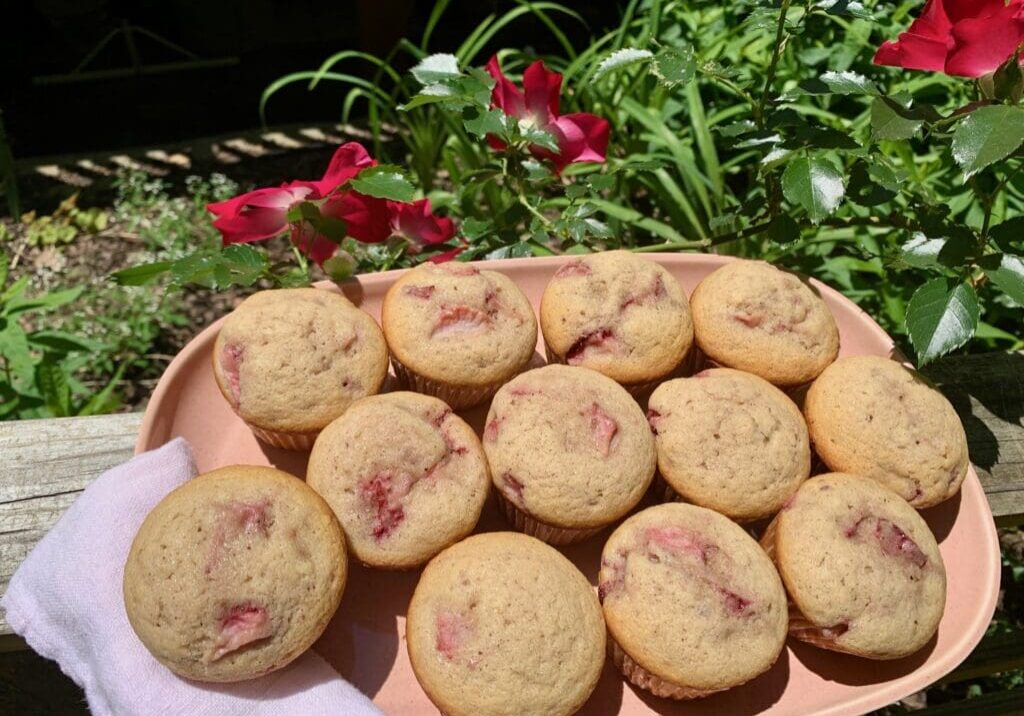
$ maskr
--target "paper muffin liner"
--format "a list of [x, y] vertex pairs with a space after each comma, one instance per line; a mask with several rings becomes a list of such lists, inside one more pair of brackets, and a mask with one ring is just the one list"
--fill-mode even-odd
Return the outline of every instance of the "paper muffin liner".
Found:
[[[794, 638], [824, 649], [863, 656], [843, 647], [836, 640], [837, 634], [832, 633], [832, 628], [819, 626], [808, 620], [790, 596], [787, 588], [787, 602], [789, 617], [788, 633]], [[778, 517], [771, 521], [760, 539], [760, 544], [780, 573], [776, 543], [778, 527]]]
[[610, 654], [614, 664], [630, 683], [659, 697], [683, 700], [701, 698], [725, 689], [697, 689], [674, 683], [661, 678], [648, 671], [634, 661], [622, 648], [614, 638], [609, 635], [608, 640]]
[[449, 405], [454, 410], [461, 410], [476, 406], [490, 399], [506, 381], [501, 381], [481, 386], [459, 386], [428, 378], [411, 370], [392, 355], [391, 362], [400, 384], [415, 392], [439, 398]]
[[[664, 382], [676, 378], [692, 375], [698, 363], [695, 355], [698, 351], [696, 344], [693, 344], [680, 365], [667, 374], [650, 381], [639, 383], [618, 383], [624, 388], [635, 398], [642, 399]], [[558, 355], [545, 340], [544, 344], [546, 358], [549, 364], [557, 364], [568, 365], [567, 361]]]
[[294, 451], [307, 451], [311, 450], [320, 431], [302, 432], [274, 431], [260, 428], [250, 423], [246, 423], [258, 439], [272, 446]]
[[556, 527], [539, 521], [521, 509], [510, 500], [502, 494], [500, 490], [495, 490], [499, 505], [506, 518], [515, 530], [519, 531], [552, 545], [566, 545], [581, 541], [599, 533], [606, 526], [578, 529]]

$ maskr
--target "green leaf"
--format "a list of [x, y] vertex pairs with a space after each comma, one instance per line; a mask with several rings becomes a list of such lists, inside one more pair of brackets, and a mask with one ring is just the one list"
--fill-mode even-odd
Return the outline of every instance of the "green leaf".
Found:
[[410, 70], [416, 80], [427, 86], [437, 83], [454, 80], [462, 76], [459, 66], [458, 60], [455, 55], [438, 53], [426, 57]]
[[943, 278], [936, 278], [928, 281], [915, 292], [907, 306], [906, 327], [912, 344], [917, 354], [918, 367], [922, 366], [962, 346], [974, 335], [979, 319], [979, 306], [975, 290], [969, 283]]
[[26, 336], [30, 344], [38, 348], [64, 354], [72, 352], [96, 352], [103, 349], [103, 345], [99, 342], [77, 336], [63, 331], [43, 330], [30, 333]]
[[411, 202], [415, 196], [415, 189], [402, 170], [398, 166], [384, 164], [365, 169], [354, 179], [350, 183], [352, 188], [366, 195], [401, 202]]
[[772, 219], [765, 233], [766, 238], [776, 243], [783, 244], [793, 242], [800, 238], [800, 227], [794, 219], [786, 214], [780, 214]]
[[221, 255], [222, 265], [229, 271], [230, 281], [237, 285], [249, 286], [256, 282], [264, 273], [268, 266], [268, 260], [265, 254], [250, 246], [241, 244], [234, 244], [225, 248]]
[[822, 95], [828, 94], [845, 95], [879, 95], [879, 90], [875, 83], [863, 75], [850, 71], [838, 72], [830, 71], [824, 73], [818, 78], [807, 80], [799, 84], [800, 88], [804, 93]]
[[35, 383], [40, 395], [53, 415], [57, 417], [65, 417], [71, 414], [71, 394], [67, 376], [62, 366], [50, 359], [46, 359], [35, 367]]
[[985, 273], [993, 284], [999, 288], [1019, 306], [1024, 306], [1024, 258], [1011, 254], [1002, 254], [996, 267], [990, 269], [985, 267]]
[[968, 178], [990, 165], [1005, 158], [1017, 150], [1024, 141], [1024, 109], [1001, 105], [980, 107], [966, 117], [957, 128], [953, 136], [952, 149], [953, 156]]
[[[875, 165], [869, 166], [863, 161], [857, 161], [851, 170], [848, 191], [849, 198], [859, 205], [869, 207], [876, 206], [887, 202], [896, 197], [897, 193], [880, 182], [876, 182], [872, 174]], [[886, 175], [880, 172], [884, 180], [889, 179]]]
[[159, 277], [171, 269], [173, 262], [169, 261], [159, 261], [132, 267], [115, 272], [110, 276], [117, 284], [125, 286], [140, 286], [152, 283]]
[[505, 138], [505, 113], [499, 108], [484, 110], [475, 106], [467, 106], [462, 110], [463, 124], [467, 131], [476, 136], [483, 138], [490, 134]]
[[51, 292], [32, 298], [14, 298], [7, 303], [4, 312], [7, 317], [31, 311], [40, 310], [44, 311], [51, 310], [75, 301], [83, 291], [83, 286], [70, 289]]
[[484, 219], [480, 219], [472, 217], [468, 217], [461, 223], [461, 232], [464, 237], [471, 241], [475, 241], [492, 232], [494, 227], [492, 222]]
[[693, 47], [682, 48], [666, 47], [658, 52], [652, 61], [651, 72], [667, 87], [672, 88], [687, 84], [693, 80], [697, 70]]
[[916, 232], [912, 237], [901, 249], [902, 258], [908, 265], [920, 268], [935, 268], [946, 267], [956, 269], [963, 266], [975, 248], [974, 236], [967, 229], [955, 230], [955, 226], [948, 237], [931, 238], [921, 232]]
[[18, 279], [0, 295], [0, 313], [3, 313], [4, 306], [9, 301], [21, 295], [27, 287], [29, 282], [29, 276], [25, 275]]
[[817, 5], [829, 14], [838, 15], [847, 15], [866, 20], [874, 20], [874, 16], [866, 10], [862, 2], [855, 0], [819, 0]]
[[798, 158], [790, 162], [783, 175], [782, 181], [783, 193], [788, 200], [803, 207], [813, 223], [818, 223], [832, 213], [839, 205], [845, 193], [842, 175], [830, 160], [820, 155], [812, 155]]
[[[6, 284], [9, 270], [8, 257], [7, 253], [0, 248], [0, 289], [3, 289]], [[0, 237], [1, 240], [4, 237]]]
[[895, 99], [880, 96], [873, 99], [871, 106], [871, 125], [874, 138], [884, 140], [902, 140], [914, 137], [924, 124], [924, 119], [908, 117], [899, 110], [909, 108], [909, 104], [901, 106]]
[[93, 395], [85, 405], [76, 412], [78, 416], [87, 416], [112, 412], [120, 405], [120, 400], [115, 392], [118, 384], [122, 378], [128, 364], [122, 363], [118, 367], [111, 379], [101, 391]]
[[591, 190], [595, 192], [608, 191], [614, 188], [616, 184], [616, 180], [614, 176], [607, 174], [592, 174], [587, 177], [587, 182]]
[[654, 57], [653, 53], [647, 49], [629, 48], [623, 48], [613, 52], [604, 58], [598, 65], [593, 78], [595, 80], [599, 80], [610, 72], [648, 60]]
[[559, 146], [554, 135], [546, 131], [532, 127], [521, 128], [522, 138], [531, 144], [536, 145], [554, 152], [559, 152]]
[[26, 333], [16, 321], [9, 321], [3, 331], [0, 331], [0, 355], [6, 364], [6, 369], [11, 373], [15, 386], [23, 390], [32, 385], [34, 377], [34, 368], [35, 362], [32, 356]]
[[1007, 251], [1013, 248], [1020, 248], [1024, 249], [1024, 216], [1019, 216], [1007, 220], [991, 228], [989, 238], [998, 245], [1002, 250]]

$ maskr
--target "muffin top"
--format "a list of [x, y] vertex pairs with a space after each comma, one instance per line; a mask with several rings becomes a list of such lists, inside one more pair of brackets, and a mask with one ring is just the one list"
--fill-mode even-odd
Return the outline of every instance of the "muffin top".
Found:
[[534, 538], [516, 533], [502, 532], [474, 535], [439, 554], [425, 569], [409, 605], [406, 638], [414, 672], [428, 696], [447, 716], [520, 716], [524, 714], [567, 716], [576, 712], [595, 688], [605, 661], [605, 630], [597, 597], [585, 577], [558, 551]]
[[523, 368], [529, 361], [536, 347], [537, 329], [532, 306], [526, 297], [510, 279], [498, 272], [479, 270], [469, 263], [449, 262], [444, 264], [425, 263], [401, 276], [386, 293], [382, 311], [382, 322], [389, 346], [396, 359], [413, 371], [430, 379], [462, 386], [481, 386], [505, 380]]
[[687, 501], [716, 510], [733, 519], [747, 521], [766, 517], [777, 512], [811, 471], [808, 432], [800, 411], [789, 397], [766, 381], [754, 375], [730, 369], [708, 369], [688, 379], [677, 379], [664, 383], [655, 390], [649, 401], [648, 419], [656, 436], [659, 471], [672, 488]]
[[812, 380], [836, 359], [839, 347], [839, 334], [834, 318], [819, 295], [795, 275], [760, 261], [733, 261], [716, 270], [700, 282], [691, 298], [696, 342], [706, 355], [719, 364], [753, 373], [778, 386], [796, 386]]
[[124, 597], [128, 618], [139, 638], [159, 661], [181, 676], [202, 681], [227, 682], [255, 677], [285, 665], [302, 653], [318, 638], [339, 605], [347, 574], [344, 536], [328, 505], [302, 481], [286, 473], [268, 467], [232, 466], [201, 475], [172, 491], [147, 516], [133, 542], [124, 571]]
[[713, 691], [740, 685], [771, 667], [780, 654], [787, 632], [788, 617], [785, 593], [778, 574], [764, 551], [742, 528], [714, 511], [682, 503], [668, 503], [643, 510], [618, 527], [603, 548], [598, 588], [610, 634], [642, 668], [669, 682], [696, 689]]
[[339, 519], [353, 555], [364, 563], [378, 567], [402, 568], [420, 565], [445, 547], [470, 533], [478, 521], [490, 484], [484, 453], [475, 432], [440, 399], [409, 392], [393, 392], [361, 399], [320, 433], [311, 453], [307, 471], [307, 483], [325, 499]]
[[872, 478], [896, 492], [916, 507], [924, 508], [946, 500], [958, 491], [966, 475], [969, 461], [965, 432], [957, 414], [946, 398], [917, 373], [890, 359], [874, 356], [857, 356], [842, 359], [831, 366], [812, 384], [805, 400], [804, 411], [814, 448], [831, 470], [850, 472]]
[[686, 295], [669, 272], [656, 263], [626, 251], [610, 251], [574, 258], [557, 270], [545, 289], [540, 306], [541, 327], [548, 347], [561, 361], [593, 369], [621, 383], [632, 384], [654, 380], [669, 374], [679, 366], [693, 342], [693, 327]]
[[635, 506], [649, 486], [656, 466], [654, 440], [640, 407], [624, 388], [605, 376], [586, 368], [550, 365], [521, 374], [500, 389], [492, 401], [482, 439], [494, 483], [506, 498], [541, 522], [564, 528], [598, 527], [619, 518]]
[[216, 340], [214, 351], [214, 373], [220, 390], [245, 421], [264, 429], [294, 432], [315, 432], [340, 415], [354, 400], [379, 391], [387, 372], [387, 350], [381, 330], [373, 319], [335, 291], [311, 288], [264, 290], [247, 298], [226, 318]]
[[933, 636], [943, 612], [946, 584], [944, 566], [934, 536], [920, 515], [898, 495], [863, 477], [834, 473], [811, 478], [799, 489], [793, 501], [775, 518], [775, 558], [791, 599], [806, 619], [826, 632], [840, 649], [876, 658], [897, 658], [917, 651]]

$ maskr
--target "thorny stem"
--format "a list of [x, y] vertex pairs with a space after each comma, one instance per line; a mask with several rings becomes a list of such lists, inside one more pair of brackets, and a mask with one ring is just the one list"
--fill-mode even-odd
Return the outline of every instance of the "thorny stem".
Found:
[[773, 52], [766, 74], [765, 82], [760, 101], [755, 109], [755, 120], [759, 127], [764, 129], [764, 115], [783, 48], [785, 37], [785, 27], [788, 11], [792, 0], [782, 0], [781, 4], [779, 21], [777, 26]]

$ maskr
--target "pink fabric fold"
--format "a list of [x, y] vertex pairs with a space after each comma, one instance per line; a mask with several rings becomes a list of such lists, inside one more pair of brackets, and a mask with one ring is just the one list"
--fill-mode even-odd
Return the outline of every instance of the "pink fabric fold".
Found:
[[207, 716], [249, 715], [354, 716], [380, 716], [382, 712], [311, 650], [287, 667], [257, 680], [223, 685], [206, 685], [181, 679], [158, 663], [139, 641], [127, 621], [122, 594], [123, 567], [132, 541], [145, 516], [167, 493], [197, 474], [189, 446], [179, 439], [106, 472], [88, 487], [19, 567], [0, 603], [12, 628], [40, 655], [56, 661], [64, 672], [84, 689], [91, 712], [97, 716], [170, 715]]

